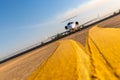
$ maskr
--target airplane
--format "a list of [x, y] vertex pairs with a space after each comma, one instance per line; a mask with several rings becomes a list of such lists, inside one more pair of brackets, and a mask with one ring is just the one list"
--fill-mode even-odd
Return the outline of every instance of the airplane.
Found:
[[68, 22], [68, 23], [65, 27], [65, 29], [70, 31], [71, 32], [72, 32], [78, 29], [79, 22], [75, 21], [77, 22]]
[[[69, 21], [65, 27], [65, 29], [71, 32], [72, 32], [78, 29], [79, 23], [78, 21], [75, 22], [71, 21], [70, 22]], [[78, 16], [74, 16], [70, 18], [63, 21], [64, 22], [68, 21]]]

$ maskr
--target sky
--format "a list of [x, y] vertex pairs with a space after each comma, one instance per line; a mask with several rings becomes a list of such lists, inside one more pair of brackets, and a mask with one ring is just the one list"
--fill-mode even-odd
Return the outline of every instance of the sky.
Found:
[[74, 21], [79, 21], [80, 25], [81, 24], [99, 16], [99, 17], [117, 10], [120, 9], [120, 0], [0, 0], [0, 58], [3, 58], [10, 55], [19, 50], [23, 49], [32, 45], [40, 42], [46, 39], [51, 36], [61, 32], [65, 31], [64, 26], [68, 23], [66, 22], [63, 23], [61, 22], [69, 18], [77, 15], [77, 17], [71, 20]]

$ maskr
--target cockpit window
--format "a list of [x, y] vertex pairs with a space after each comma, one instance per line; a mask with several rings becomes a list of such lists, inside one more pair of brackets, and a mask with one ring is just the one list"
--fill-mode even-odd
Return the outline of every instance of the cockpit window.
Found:
[[67, 25], [73, 24], [73, 22], [69, 22]]

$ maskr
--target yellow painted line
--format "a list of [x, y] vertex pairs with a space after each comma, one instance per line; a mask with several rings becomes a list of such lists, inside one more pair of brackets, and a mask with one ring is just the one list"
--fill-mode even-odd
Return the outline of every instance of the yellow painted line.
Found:
[[29, 76], [29, 80], [120, 80], [120, 36], [119, 38], [120, 32], [120, 28], [101, 28], [96, 26], [89, 30], [89, 32], [86, 41], [86, 46], [85, 48], [79, 43], [73, 40], [62, 40], [57, 43], [59, 44], [58, 46], [54, 53], [41, 65]]
[[59, 41], [59, 45], [55, 52], [51, 55], [51, 57], [47, 58], [49, 59], [45, 61], [42, 65], [37, 68], [29, 78], [29, 80], [90, 80], [89, 71], [89, 58], [88, 56], [84, 51], [81, 44], [76, 44], [78, 43], [72, 40], [61, 40], [63, 41]]
[[120, 78], [120, 36], [119, 38], [120, 34], [120, 28], [105, 28], [95, 27], [93, 28], [89, 31], [89, 33], [87, 39], [86, 49], [89, 54], [91, 61], [91, 65], [92, 65], [91, 69], [91, 73], [94, 77], [95, 78], [102, 80], [119, 80]]

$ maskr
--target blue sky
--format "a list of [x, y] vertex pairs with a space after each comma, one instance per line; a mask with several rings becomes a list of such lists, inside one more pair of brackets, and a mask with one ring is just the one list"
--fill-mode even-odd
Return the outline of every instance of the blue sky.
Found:
[[75, 15], [79, 15], [78, 16], [75, 20], [79, 20], [81, 23], [93, 18], [97, 16], [98, 14], [102, 15], [112, 11], [117, 10], [117, 8], [120, 8], [119, 4], [115, 4], [120, 2], [120, 0], [0, 0], [0, 46], [0, 58], [1, 58], [10, 54], [16, 51], [24, 48], [39, 42], [42, 40], [43, 40], [52, 35], [54, 35], [60, 32], [64, 31], [64, 27], [66, 23], [62, 23], [60, 22]]
[[[51, 21], [52, 20], [60, 13], [64, 12], [69, 9], [86, 1], [84, 0], [64, 0], [0, 0], [0, 37], [0, 45], [1, 43], [0, 50], [0, 55], [2, 56], [6, 56], [6, 55], [11, 53], [15, 51], [23, 48], [38, 42], [42, 40], [44, 37], [44, 36], [48, 37], [45, 35], [52, 35], [54, 34], [50, 34], [56, 30], [50, 26], [43, 26], [40, 24], [46, 25], [47, 21]], [[37, 25], [38, 28], [35, 28], [33, 27]], [[51, 27], [50, 29], [48, 28]]]
[[62, 12], [66, 11], [66, 10], [71, 8], [84, 2], [83, 0], [73, 0], [75, 1], [71, 0], [42, 0], [44, 1], [38, 0], [0, 0], [0, 14], [1, 12], [0, 18], [1, 16], [0, 20], [1, 24], [0, 25], [5, 27], [10, 26], [14, 27], [13, 26], [17, 27], [15, 26], [31, 25], [37, 24], [41, 22], [43, 22], [47, 20], [49, 20], [59, 13]]

